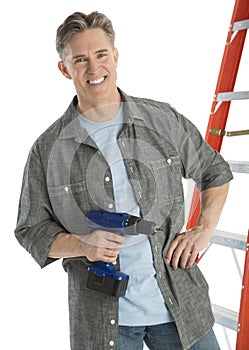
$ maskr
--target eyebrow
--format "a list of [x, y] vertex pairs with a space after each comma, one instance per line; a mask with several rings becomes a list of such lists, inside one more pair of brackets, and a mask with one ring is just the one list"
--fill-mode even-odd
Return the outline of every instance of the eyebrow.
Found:
[[[96, 51], [95, 50], [94, 54], [103, 53], [108, 51], [108, 49], [100, 49]], [[73, 55], [73, 59], [76, 59], [82, 57], [86, 57], [86, 55], [84, 54], [78, 54], [74, 56]]]

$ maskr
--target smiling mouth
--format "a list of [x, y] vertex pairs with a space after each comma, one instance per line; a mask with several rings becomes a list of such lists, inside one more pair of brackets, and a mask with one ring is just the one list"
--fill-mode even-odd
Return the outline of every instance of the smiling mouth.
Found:
[[106, 76], [104, 76], [100, 78], [95, 80], [87, 80], [87, 83], [91, 85], [97, 85], [102, 83], [106, 78]]

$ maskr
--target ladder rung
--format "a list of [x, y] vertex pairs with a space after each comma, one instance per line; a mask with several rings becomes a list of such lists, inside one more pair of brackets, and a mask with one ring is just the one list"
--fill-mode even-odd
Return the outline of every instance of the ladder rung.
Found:
[[215, 230], [213, 236], [211, 240], [211, 243], [223, 246], [228, 247], [245, 251], [247, 248], [247, 236], [235, 233], [228, 232], [219, 230]]
[[230, 38], [227, 42], [226, 44], [229, 45], [235, 38], [240, 30], [247, 30], [249, 27], [249, 20], [242, 20], [244, 21], [240, 21], [234, 22], [232, 29], [232, 34]]
[[233, 31], [243, 30], [245, 29], [249, 29], [249, 20], [242, 20], [244, 21], [240, 21], [234, 22], [233, 27]]
[[229, 164], [232, 171], [232, 172], [241, 173], [249, 173], [249, 162], [243, 161], [228, 161]]
[[212, 128], [208, 131], [212, 134], [219, 136], [226, 136], [230, 137], [235, 136], [240, 136], [249, 135], [249, 129], [245, 130], [232, 131], [228, 131], [220, 129], [219, 129]]
[[228, 328], [233, 329], [231, 330], [237, 331], [238, 329], [238, 313], [236, 312], [214, 304], [212, 304], [212, 308], [214, 315], [215, 321], [216, 323]]
[[223, 92], [218, 94], [216, 98], [217, 102], [222, 102], [236, 100], [240, 100], [249, 99], [249, 91], [242, 91], [238, 92]]

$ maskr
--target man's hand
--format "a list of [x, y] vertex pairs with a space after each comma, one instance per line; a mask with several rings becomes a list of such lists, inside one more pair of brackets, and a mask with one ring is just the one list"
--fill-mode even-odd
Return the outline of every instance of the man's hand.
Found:
[[86, 256], [88, 260], [92, 262], [96, 261], [109, 262], [114, 262], [117, 258], [123, 243], [125, 244], [126, 238], [118, 233], [114, 233], [98, 230], [97, 230], [89, 234], [80, 236], [81, 235], [73, 235], [77, 238], [83, 243], [85, 247], [84, 252], [84, 256]]
[[172, 241], [169, 247], [166, 257], [166, 263], [171, 263], [173, 269], [177, 269], [179, 267], [183, 268], [183, 269], [191, 267], [195, 261], [197, 257], [199, 252], [206, 248], [209, 244], [211, 238], [211, 234], [204, 232], [200, 226], [193, 227], [193, 229], [180, 234]]
[[122, 245], [126, 240], [126, 238], [118, 233], [114, 233], [98, 230], [96, 230], [90, 234], [84, 235], [79, 235], [66, 233], [62, 232], [63, 233], [58, 234], [51, 246], [49, 254], [49, 257], [54, 258], [67, 258], [74, 257], [83, 256], [87, 257], [89, 261], [95, 261], [112, 262], [116, 260]]
[[174, 270], [175, 269], [180, 266], [182, 268], [188, 268], [192, 266], [199, 252], [206, 248], [210, 241], [215, 228], [217, 224], [228, 193], [229, 184], [227, 182], [226, 184], [204, 190], [201, 194], [201, 211], [197, 225], [190, 230], [177, 236], [170, 244], [166, 257], [166, 262], [171, 264]]

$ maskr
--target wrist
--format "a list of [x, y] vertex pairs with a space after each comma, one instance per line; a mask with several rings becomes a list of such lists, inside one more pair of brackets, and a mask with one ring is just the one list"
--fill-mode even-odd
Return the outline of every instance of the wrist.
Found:
[[214, 225], [214, 223], [209, 221], [202, 213], [199, 218], [198, 222], [196, 226], [198, 228], [206, 235], [211, 237], [212, 236], [216, 225]]

